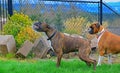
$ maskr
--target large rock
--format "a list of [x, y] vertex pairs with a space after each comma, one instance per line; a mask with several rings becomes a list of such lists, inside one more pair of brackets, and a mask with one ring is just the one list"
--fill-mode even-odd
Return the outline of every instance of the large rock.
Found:
[[8, 53], [15, 53], [16, 49], [16, 43], [13, 36], [11, 35], [0, 35], [0, 54], [3, 54], [4, 55]]
[[16, 57], [20, 57], [24, 58], [27, 57], [28, 53], [29, 54], [33, 47], [33, 43], [27, 40], [28, 41], [25, 41], [21, 48], [17, 51], [16, 56]]
[[52, 50], [50, 44], [46, 39], [45, 37], [43, 37], [36, 39], [36, 41], [34, 43], [33, 52], [35, 55], [35, 57], [42, 58], [46, 57], [48, 52], [51, 50]]

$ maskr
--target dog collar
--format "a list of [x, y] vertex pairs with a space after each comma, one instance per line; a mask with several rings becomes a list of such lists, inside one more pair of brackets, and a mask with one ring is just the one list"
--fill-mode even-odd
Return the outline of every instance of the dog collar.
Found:
[[97, 34], [97, 41], [98, 43], [100, 39], [105, 31], [104, 27], [102, 30], [102, 31]]
[[55, 30], [50, 37], [49, 36], [47, 40], [51, 40], [53, 38], [57, 31]]
[[101, 35], [102, 37], [102, 35], [105, 31], [104, 27], [102, 30], [102, 31], [97, 34], [97, 38], [99, 38]]

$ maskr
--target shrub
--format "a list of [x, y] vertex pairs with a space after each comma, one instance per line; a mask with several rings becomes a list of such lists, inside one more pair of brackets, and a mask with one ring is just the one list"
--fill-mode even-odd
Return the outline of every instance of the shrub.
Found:
[[[74, 17], [67, 19], [64, 23], [65, 28], [64, 32], [71, 34], [79, 34], [86, 38], [91, 39], [95, 37], [96, 36], [91, 35], [86, 31], [89, 27], [91, 25], [91, 21], [90, 23], [87, 18], [81, 17]], [[103, 26], [106, 28], [108, 26], [108, 22], [106, 21], [107, 22], [103, 22]]]
[[[18, 24], [19, 25], [23, 27], [28, 26], [30, 25], [31, 27], [32, 21], [27, 15], [26, 15], [22, 13], [18, 13], [14, 12], [16, 13], [11, 17], [10, 16], [10, 21], [14, 23], [17, 25]], [[17, 23], [17, 24], [16, 24], [16, 23]]]
[[89, 23], [86, 18], [80, 17], [73, 17], [68, 19], [64, 22], [65, 28], [64, 32], [72, 34], [74, 33], [75, 34], [82, 34], [83, 29], [85, 29], [86, 25]]
[[14, 23], [10, 21], [9, 21], [4, 25], [3, 30], [4, 34], [6, 34], [16, 36], [19, 32], [21, 28], [21, 27], [18, 23]]
[[25, 27], [24, 26], [15, 38], [18, 46], [21, 45], [23, 44], [21, 43], [25, 43], [23, 42], [27, 40], [25, 39], [32, 41], [30, 42], [34, 42], [36, 38], [38, 38], [41, 34], [34, 33], [36, 32], [29, 26]]
[[24, 13], [16, 13], [15, 11], [14, 15], [9, 18], [8, 22], [4, 25], [3, 30], [4, 34], [7, 34], [12, 35], [16, 38], [15, 39], [18, 49], [20, 47], [25, 40], [29, 40], [33, 42], [35, 39], [36, 38], [38, 37], [37, 33], [34, 32], [31, 27], [33, 22], [28, 16], [23, 14]]
[[14, 15], [9, 18], [8, 22], [4, 25], [3, 30], [3, 31], [5, 34], [9, 34], [15, 36], [19, 33], [22, 27], [25, 27], [29, 25], [29, 27], [32, 23], [32, 21], [28, 16], [21, 13], [15, 13]]

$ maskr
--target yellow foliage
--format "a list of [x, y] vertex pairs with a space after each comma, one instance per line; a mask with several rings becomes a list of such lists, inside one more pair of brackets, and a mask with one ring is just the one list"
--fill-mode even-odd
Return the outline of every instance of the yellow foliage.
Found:
[[40, 34], [36, 33], [35, 32], [31, 27], [33, 22], [31, 19], [30, 17], [29, 19], [29, 16], [22, 13], [19, 13], [15, 12], [14, 15], [11, 16], [8, 21], [4, 26], [4, 29], [3, 30], [4, 34], [9, 34], [14, 36], [15, 38], [17, 48], [19, 48], [26, 40], [30, 40], [28, 41], [34, 42], [36, 39], [37, 38], [42, 34], [38, 33]]
[[25, 26], [27, 27], [23, 27], [16, 37], [17, 40], [16, 41], [18, 45], [22, 45], [20, 44], [24, 43], [25, 40], [30, 40], [28, 41], [34, 42], [36, 38], [40, 37], [42, 35], [39, 33], [35, 33], [35, 31], [29, 26]]
[[[82, 17], [75, 17], [77, 18], [73, 17], [68, 19], [64, 22], [65, 28], [64, 32], [71, 34], [78, 34], [82, 35], [80, 34], [85, 35], [83, 36], [89, 39], [91, 39], [95, 37], [95, 36], [89, 34], [87, 30], [88, 30], [88, 29], [91, 24], [86, 18]], [[103, 26], [106, 28], [108, 26], [108, 22], [103, 22]]]
[[10, 17], [10, 21], [11, 21], [18, 24], [23, 27], [23, 26], [27, 26], [32, 24], [32, 20], [28, 17], [29, 16], [22, 13], [18, 13], [16, 11], [12, 17]]
[[86, 18], [82, 17], [75, 17], [77, 18], [73, 17], [69, 19], [68, 19], [64, 22], [65, 28], [64, 32], [72, 34], [74, 33], [75, 34], [81, 34], [82, 32], [85, 28], [88, 23]]

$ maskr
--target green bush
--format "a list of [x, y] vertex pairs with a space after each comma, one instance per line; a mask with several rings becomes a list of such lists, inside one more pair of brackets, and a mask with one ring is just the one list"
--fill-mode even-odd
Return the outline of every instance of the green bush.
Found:
[[32, 21], [28, 16], [21, 13], [15, 13], [14, 15], [9, 18], [8, 22], [4, 25], [3, 30], [3, 31], [5, 34], [9, 34], [14, 36], [18, 36], [17, 35], [20, 31], [22, 27], [30, 26], [32, 23]]
[[[27, 26], [32, 24], [32, 20], [26, 15], [22, 13], [15, 13], [11, 18], [10, 16], [10, 21], [14, 23], [17, 25], [18, 24], [19, 25], [23, 27]], [[16, 24], [16, 23], [17, 23], [17, 24]]]
[[13, 35], [14, 37], [18, 48], [25, 42], [23, 41], [29, 40], [33, 42], [39, 35], [36, 34], [38, 33], [36, 33], [32, 30], [32, 26], [31, 28], [33, 22], [28, 16], [23, 14], [24, 13], [13, 13], [15, 14], [11, 16], [6, 24], [4, 25], [3, 30], [4, 34]]
[[23, 41], [26, 41], [26, 39], [32, 42], [34, 42], [36, 38], [37, 38], [42, 34], [38, 33], [40, 34], [35, 33], [33, 29], [31, 27], [27, 26], [28, 27], [23, 27], [16, 37], [15, 38], [18, 46], [19, 45], [23, 45], [21, 44], [25, 42]]
[[4, 26], [3, 29], [4, 33], [10, 35], [17, 36], [17, 35], [20, 31], [21, 27], [18, 23], [14, 23], [9, 20]]

